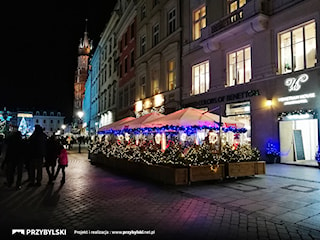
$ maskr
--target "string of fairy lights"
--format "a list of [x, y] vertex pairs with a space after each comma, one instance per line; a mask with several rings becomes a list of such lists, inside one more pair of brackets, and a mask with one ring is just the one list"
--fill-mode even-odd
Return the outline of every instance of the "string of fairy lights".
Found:
[[129, 141], [120, 142], [119, 140], [113, 143], [109, 142], [101, 142], [96, 144], [92, 144], [89, 150], [91, 154], [104, 154], [107, 158], [126, 159], [132, 162], [137, 162], [152, 165], [166, 165], [178, 167], [187, 166], [199, 166], [206, 165], [217, 166], [222, 163], [231, 162], [256, 161], [260, 160], [260, 151], [256, 148], [252, 148], [249, 144], [237, 145], [231, 145], [227, 143], [222, 146], [220, 155], [218, 152], [216, 145], [205, 142], [201, 145], [197, 145], [185, 146], [181, 143], [174, 141], [169, 141], [165, 150], [162, 150], [159, 144], [156, 144], [152, 141], [143, 142], [137, 145]]

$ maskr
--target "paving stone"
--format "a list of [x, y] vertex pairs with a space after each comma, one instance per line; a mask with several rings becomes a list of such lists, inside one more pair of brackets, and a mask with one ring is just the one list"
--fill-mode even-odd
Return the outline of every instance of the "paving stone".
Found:
[[[250, 178], [233, 180], [229, 182], [201, 183], [194, 185], [177, 187], [151, 183], [146, 180], [131, 177], [106, 169], [91, 165], [87, 159], [87, 153], [80, 154], [69, 152], [69, 166], [66, 170], [68, 181], [61, 187], [59, 181], [49, 186], [45, 184], [38, 188], [28, 188], [24, 185], [20, 191], [8, 190], [0, 187], [0, 227], [4, 230], [2, 234], [10, 234], [12, 228], [22, 227], [67, 228], [69, 234], [73, 235], [73, 230], [88, 229], [95, 230], [99, 229], [120, 230], [156, 230], [156, 236], [145, 236], [135, 239], [199, 239], [319, 239], [320, 233], [318, 228], [320, 203], [318, 196], [319, 182], [319, 173], [311, 169], [307, 179], [302, 180], [288, 174], [293, 166], [276, 165], [278, 167], [267, 165], [268, 174]], [[47, 181], [47, 174], [43, 171], [44, 177], [43, 182]], [[313, 174], [314, 180], [310, 179]], [[88, 239], [88, 236], [82, 238]]]

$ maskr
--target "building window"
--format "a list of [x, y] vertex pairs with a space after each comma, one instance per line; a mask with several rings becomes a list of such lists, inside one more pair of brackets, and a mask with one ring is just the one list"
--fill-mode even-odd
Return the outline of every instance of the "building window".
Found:
[[168, 63], [168, 90], [172, 90], [176, 88], [176, 65], [175, 60], [170, 60]]
[[159, 42], [160, 38], [159, 40], [159, 25], [158, 23], [154, 25], [153, 28], [153, 46], [156, 46]]
[[112, 85], [112, 91], [113, 89], [112, 96], [112, 104], [114, 105], [115, 104], [116, 94], [116, 89], [115, 85]]
[[119, 51], [121, 54], [122, 50], [122, 39], [119, 43]]
[[176, 11], [177, 10], [173, 9], [168, 13], [168, 34], [170, 34], [174, 32], [176, 28]]
[[230, 53], [229, 52], [227, 56], [228, 64], [227, 62], [228, 68], [228, 73], [227, 86], [233, 86], [239, 84], [243, 84], [251, 81], [251, 48], [252, 47], [248, 46], [246, 47], [245, 47]]
[[206, 6], [202, 6], [194, 11], [193, 12], [193, 40], [196, 40], [200, 38], [201, 36], [201, 29], [205, 28], [206, 26]]
[[105, 90], [103, 94], [104, 100], [104, 106], [103, 110], [106, 110], [107, 108], [107, 91]]
[[122, 109], [123, 107], [123, 91], [120, 91], [119, 94], [119, 108]]
[[124, 59], [124, 73], [127, 73], [128, 71], [128, 60], [126, 56]]
[[146, 16], [146, 7], [144, 3], [141, 7], [141, 20], [143, 20]]
[[[240, 8], [241, 8], [246, 4], [246, 0], [231, 0], [233, 1], [229, 1], [229, 13], [231, 14], [236, 11]], [[235, 15], [231, 16], [231, 22], [235, 22], [237, 20], [242, 18], [243, 16], [242, 10], [238, 15]]]
[[130, 104], [134, 104], [135, 100], [135, 82], [133, 82], [130, 86], [130, 100], [129, 104], [132, 105]]
[[209, 61], [205, 61], [192, 67], [192, 94], [195, 95], [199, 94], [204, 93], [209, 90], [210, 77], [209, 72]]
[[144, 76], [140, 78], [140, 98], [143, 99], [146, 97], [146, 81], [145, 76]]
[[121, 79], [122, 75], [122, 64], [120, 62], [119, 67], [119, 76]]
[[124, 35], [124, 46], [126, 47], [128, 43], [127, 42], [128, 36], [127, 31]]
[[280, 70], [282, 74], [297, 71], [308, 68], [314, 67], [316, 63], [316, 28], [315, 21], [311, 21], [289, 30], [279, 34], [279, 38], [280, 54], [279, 52], [280, 60]]
[[153, 6], [152, 4], [153, 8], [159, 4], [160, 2], [160, 0], [153, 0]]
[[141, 56], [144, 55], [144, 54], [146, 50], [146, 39], [145, 35], [144, 35], [140, 37], [140, 52]]
[[124, 104], [123, 102], [124, 106], [129, 106], [129, 94], [128, 87], [125, 87], [124, 92]]
[[134, 27], [134, 23], [132, 23], [130, 27], [131, 40], [132, 38], [133, 40], [135, 31]]
[[134, 50], [132, 50], [130, 54], [130, 67], [133, 68], [134, 66], [135, 61], [135, 57]]
[[156, 69], [155, 69], [151, 71], [152, 87], [152, 94], [155, 95], [159, 93], [160, 93], [159, 78], [159, 71]]

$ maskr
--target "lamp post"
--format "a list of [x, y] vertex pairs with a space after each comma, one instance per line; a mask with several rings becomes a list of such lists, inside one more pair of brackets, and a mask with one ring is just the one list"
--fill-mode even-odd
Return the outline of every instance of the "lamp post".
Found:
[[84, 114], [84, 113], [83, 111], [79, 111], [77, 114], [79, 118], [78, 126], [79, 130], [79, 133], [80, 137], [79, 135], [78, 140], [79, 146], [78, 153], [81, 153], [81, 140], [82, 124], [82, 118]]
[[64, 135], [66, 127], [65, 123], [64, 125], [63, 123], [61, 126], [62, 131], [62, 135]]

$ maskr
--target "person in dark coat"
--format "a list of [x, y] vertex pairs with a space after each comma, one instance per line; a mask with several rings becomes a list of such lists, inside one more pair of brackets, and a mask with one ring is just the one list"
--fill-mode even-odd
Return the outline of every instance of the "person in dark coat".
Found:
[[42, 176], [43, 159], [44, 159], [46, 152], [46, 145], [47, 137], [42, 128], [40, 125], [35, 125], [35, 129], [33, 133], [30, 137], [29, 139], [30, 155], [30, 162], [29, 167], [30, 172], [29, 174], [30, 178], [30, 182], [29, 186], [38, 185], [36, 186], [41, 186]]
[[16, 170], [17, 172], [16, 187], [17, 189], [21, 189], [21, 185], [24, 159], [23, 161], [23, 151], [22, 136], [20, 131], [18, 131], [18, 127], [17, 126], [13, 126], [11, 131], [5, 139], [4, 144], [3, 151], [4, 149], [4, 166], [6, 170], [7, 183], [8, 187], [12, 186], [14, 182], [14, 177]]
[[53, 134], [47, 141], [46, 148], [45, 165], [49, 180], [48, 184], [51, 184], [54, 179], [55, 167], [56, 165], [59, 152], [59, 144], [56, 138], [55, 134]]

